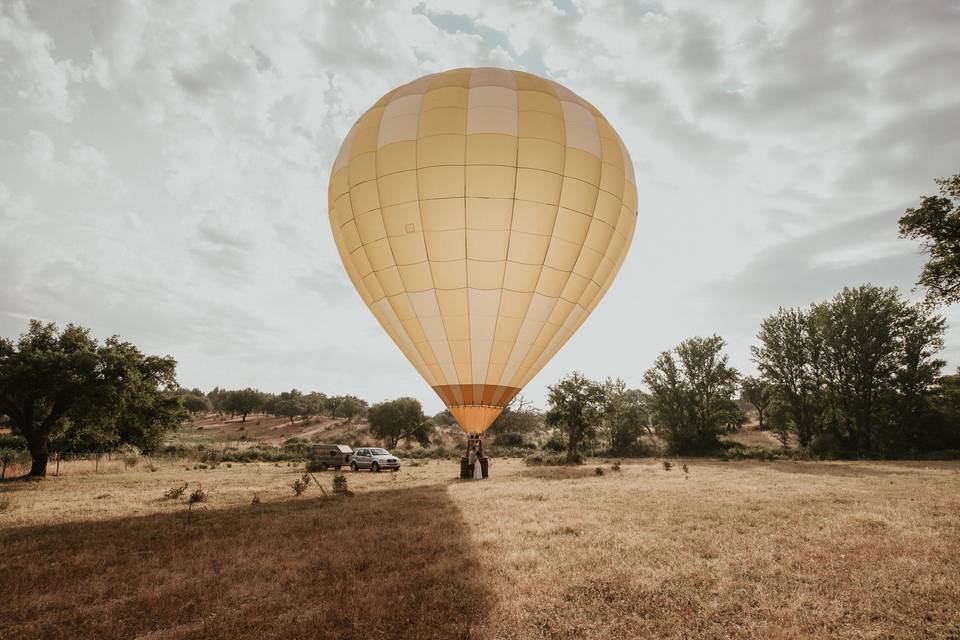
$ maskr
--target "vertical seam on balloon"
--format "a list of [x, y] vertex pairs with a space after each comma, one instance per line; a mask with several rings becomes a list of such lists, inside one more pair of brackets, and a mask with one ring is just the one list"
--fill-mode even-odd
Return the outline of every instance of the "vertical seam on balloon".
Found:
[[[530, 300], [527, 305], [527, 308], [523, 316], [523, 321], [521, 324], [521, 329], [529, 313], [533, 298], [536, 293], [536, 288], [542, 275], [545, 264], [546, 254], [544, 254], [544, 261], [541, 265], [540, 273], [537, 279], [537, 285], [535, 285]], [[552, 242], [556, 227], [556, 222], [559, 215], [560, 201], [563, 192], [562, 181], [561, 177], [561, 184], [560, 193], [558, 196], [553, 226], [551, 230], [550, 237]], [[563, 165], [562, 172], [565, 173], [565, 164], [567, 143], [566, 134], [566, 119], [561, 117], [560, 119], [563, 127]], [[549, 85], [553, 91], [553, 95], [557, 100], [562, 113], [562, 100], [558, 94], [552, 83]], [[520, 386], [518, 385], [511, 385], [509, 380], [500, 379], [504, 386]], [[522, 358], [526, 357], [533, 345], [533, 342], [523, 353]], [[511, 351], [508, 361], [512, 358], [514, 349], [515, 351], [518, 343], [514, 342], [514, 347]], [[548, 242], [547, 252], [549, 252], [549, 244]], [[520, 366], [518, 362], [518, 371]]]
[[[383, 205], [380, 190], [380, 184], [377, 166], [378, 163], [377, 158], [379, 150], [379, 134], [383, 120], [383, 116], [386, 112], [386, 107], [384, 107], [384, 111], [376, 123], [378, 143], [374, 151], [374, 182], [376, 187], [381, 223], [383, 226]], [[401, 323], [397, 330], [402, 330], [407, 336], [413, 346], [413, 348], [423, 362], [423, 366], [426, 372], [429, 373], [432, 379], [433, 373], [430, 369], [428, 364], [417, 345], [403, 326], [402, 321], [398, 315], [398, 321]], [[393, 248], [389, 238], [385, 233], [385, 237], [390, 254], [393, 261], [393, 265], [398, 271], [398, 276], [403, 286], [403, 292], [410, 302], [409, 294], [406, 289], [406, 284], [399, 275], [399, 270]], [[371, 263], [371, 268], [381, 287], [384, 288], [383, 284], [378, 273]], [[419, 317], [414, 309], [414, 316], [421, 331], [425, 335], [422, 324]], [[426, 341], [426, 346], [435, 361], [437, 356], [433, 351], [429, 341]], [[384, 289], [384, 296], [390, 305], [389, 297]], [[367, 243], [363, 243], [364, 248]], [[411, 308], [414, 308], [411, 302]], [[389, 101], [385, 104], [389, 105]]]
[[[439, 312], [439, 301], [437, 297], [437, 288], [433, 273], [429, 254], [425, 239], [425, 233], [422, 218], [422, 201], [419, 191], [419, 163], [418, 159], [420, 123], [423, 112], [423, 98], [429, 90], [431, 83], [427, 83], [421, 96], [420, 105], [417, 116], [417, 128], [414, 141], [415, 145], [414, 151], [415, 157], [415, 180], [417, 195], [417, 212], [421, 237], [424, 245], [424, 252], [432, 286], [433, 295]], [[447, 374], [440, 365], [436, 352], [427, 340], [437, 364], [437, 369], [442, 373], [442, 380], [436, 380], [437, 386], [448, 385], [452, 383], [447, 378]], [[451, 360], [453, 360], [445, 325], [443, 322], [442, 313], [439, 314], [440, 322], [443, 333], [442, 337]]]
[[[514, 74], [514, 89], [516, 104], [516, 114], [517, 124], [515, 140], [516, 144], [516, 149], [514, 171], [515, 176], [510, 221], [507, 228], [507, 245], [503, 263], [504, 270], [501, 278], [500, 293], [496, 315], [496, 323], [499, 324], [499, 318], [504, 289], [506, 269], [509, 257], [510, 242], [512, 238], [512, 222], [514, 217], [517, 198], [517, 187], [519, 167], [519, 92], [516, 88], [516, 77]], [[493, 347], [496, 342], [498, 332], [496, 325], [492, 339], [490, 356], [492, 357], [493, 353]], [[488, 358], [487, 369], [484, 376], [484, 384], [486, 384], [490, 371], [490, 361]], [[495, 396], [491, 399], [491, 403], [500, 399], [498, 396], [502, 395], [495, 392]], [[497, 380], [492, 383], [496, 386], [499, 386], [500, 376], [498, 376]]]
[[[477, 70], [471, 69], [467, 90], [467, 104], [464, 125], [463, 190], [464, 218], [464, 263], [466, 282], [466, 293], [468, 340], [468, 355], [469, 361], [467, 367], [469, 374], [469, 384], [473, 385], [473, 350], [472, 327], [470, 309], [470, 294], [469, 259], [467, 237], [466, 212], [467, 163], [466, 158], [466, 145], [467, 147], [471, 105], [471, 96], [473, 89], [473, 79], [476, 74]], [[466, 381], [457, 381], [465, 385]], [[474, 391], [471, 389], [471, 399]]]

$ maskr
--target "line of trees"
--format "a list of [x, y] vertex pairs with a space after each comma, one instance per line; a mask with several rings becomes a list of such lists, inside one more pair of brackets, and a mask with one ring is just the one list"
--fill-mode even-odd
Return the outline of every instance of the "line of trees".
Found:
[[365, 417], [369, 404], [364, 400], [352, 395], [342, 395], [328, 396], [321, 392], [303, 392], [296, 389], [274, 394], [250, 388], [228, 390], [216, 387], [205, 395], [200, 389], [180, 390], [178, 396], [185, 409], [192, 415], [202, 414], [212, 412], [234, 416], [241, 416], [241, 422], [245, 422], [247, 417], [252, 414], [263, 414], [287, 418], [292, 422], [297, 419], [305, 420], [317, 416], [327, 416], [333, 418], [350, 418]]
[[936, 356], [942, 349], [946, 322], [925, 303], [909, 303], [893, 289], [866, 285], [842, 290], [834, 299], [804, 308], [782, 309], [763, 320], [751, 357], [761, 373], [758, 377], [743, 377], [729, 363], [720, 336], [694, 337], [659, 355], [643, 377], [647, 391], [626, 388], [621, 380], [593, 381], [576, 372], [549, 386], [545, 423], [563, 436], [568, 461], [576, 460], [583, 445], [602, 442], [607, 452], [629, 452], [642, 435], [656, 433], [674, 454], [697, 454], [720, 450], [724, 434], [740, 429], [748, 420], [742, 405], [754, 406], [761, 429], [774, 429], [785, 447], [793, 444], [813, 455], [835, 457], [897, 457], [960, 449], [960, 375], [942, 376], [943, 361]]

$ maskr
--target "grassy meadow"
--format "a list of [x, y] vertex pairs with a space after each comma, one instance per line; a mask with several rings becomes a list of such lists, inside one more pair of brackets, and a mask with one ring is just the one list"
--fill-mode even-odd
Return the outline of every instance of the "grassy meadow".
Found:
[[[517, 460], [494, 460], [488, 482], [459, 481], [452, 461], [423, 461], [396, 473], [346, 473], [353, 497], [326, 497], [315, 483], [299, 498], [289, 488], [301, 469], [287, 464], [250, 463], [207, 469], [169, 462], [126, 469], [111, 462], [99, 475], [75, 462], [64, 462], [60, 475], [41, 482], [9, 481], [0, 486], [0, 638], [28, 638], [558, 638], [664, 637], [669, 638], [948, 638], [960, 635], [960, 463], [774, 462], [687, 460], [674, 462], [670, 471], [658, 460], [626, 461], [619, 472], [600, 460], [581, 467], [529, 467]], [[188, 519], [186, 495], [201, 484], [210, 498]], [[164, 499], [164, 491], [187, 481], [191, 486], [182, 498]], [[330, 494], [332, 473], [315, 475]]]

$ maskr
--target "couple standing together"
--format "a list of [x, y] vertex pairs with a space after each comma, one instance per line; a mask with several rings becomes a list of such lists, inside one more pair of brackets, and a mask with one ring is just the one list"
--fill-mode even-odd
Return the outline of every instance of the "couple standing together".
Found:
[[481, 456], [478, 447], [470, 446], [468, 454], [468, 461], [473, 473], [472, 478], [475, 480], [483, 480], [483, 475], [482, 471]]

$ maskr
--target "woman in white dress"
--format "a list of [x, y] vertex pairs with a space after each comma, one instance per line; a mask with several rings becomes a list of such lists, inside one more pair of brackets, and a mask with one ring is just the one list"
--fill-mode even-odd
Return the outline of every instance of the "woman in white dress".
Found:
[[471, 462], [473, 469], [473, 480], [483, 480], [481, 457], [479, 448], [471, 448]]

